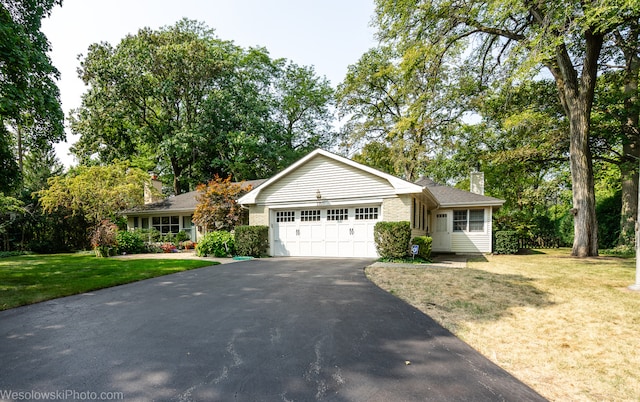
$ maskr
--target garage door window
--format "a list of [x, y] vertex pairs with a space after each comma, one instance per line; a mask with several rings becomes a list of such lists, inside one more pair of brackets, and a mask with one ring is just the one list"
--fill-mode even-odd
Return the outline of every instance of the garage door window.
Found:
[[378, 208], [376, 207], [367, 207], [365, 208], [356, 208], [355, 211], [355, 219], [358, 220], [371, 220], [378, 219]]
[[348, 209], [331, 209], [327, 210], [327, 220], [330, 221], [340, 221], [347, 220], [348, 218]]
[[301, 221], [305, 222], [308, 221], [320, 221], [320, 210], [302, 210], [301, 213]]
[[295, 211], [277, 211], [276, 214], [276, 222], [294, 222], [295, 220]]

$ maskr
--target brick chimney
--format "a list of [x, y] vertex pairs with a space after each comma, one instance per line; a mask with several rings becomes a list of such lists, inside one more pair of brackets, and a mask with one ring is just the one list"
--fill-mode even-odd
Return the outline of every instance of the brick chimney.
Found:
[[163, 199], [162, 194], [162, 182], [160, 181], [155, 173], [151, 173], [150, 182], [150, 186], [149, 183], [145, 183], [144, 190], [144, 203], [149, 204], [161, 201]]
[[475, 194], [484, 195], [484, 173], [482, 172], [475, 171], [470, 173], [470, 192]]

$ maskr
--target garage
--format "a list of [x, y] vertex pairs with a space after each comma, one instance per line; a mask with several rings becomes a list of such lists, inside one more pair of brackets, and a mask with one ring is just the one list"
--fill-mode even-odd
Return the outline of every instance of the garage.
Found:
[[272, 211], [273, 232], [273, 256], [349, 257], [377, 257], [373, 233], [374, 227], [380, 216], [380, 206], [375, 204], [370, 206], [343, 206], [332, 208], [281, 209]]
[[423, 188], [423, 187], [323, 150], [318, 149], [312, 152], [241, 197], [238, 201], [249, 213], [249, 225], [268, 226], [269, 244], [269, 255], [276, 256], [332, 257], [359, 257], [378, 258], [374, 237], [374, 226], [381, 221], [412, 221], [412, 236], [426, 233], [426, 210], [436, 205]]

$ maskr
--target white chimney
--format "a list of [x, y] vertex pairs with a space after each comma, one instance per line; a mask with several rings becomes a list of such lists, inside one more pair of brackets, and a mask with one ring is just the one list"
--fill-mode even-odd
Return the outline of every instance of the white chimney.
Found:
[[477, 172], [471, 172], [470, 177], [470, 192], [475, 194], [484, 195], [484, 174], [483, 172], [479, 172], [475, 171]]
[[153, 190], [150, 188], [148, 183], [145, 183], [144, 190], [144, 203], [147, 204], [158, 202], [162, 200], [162, 181], [158, 180], [157, 175], [151, 173], [150, 183], [153, 188]]

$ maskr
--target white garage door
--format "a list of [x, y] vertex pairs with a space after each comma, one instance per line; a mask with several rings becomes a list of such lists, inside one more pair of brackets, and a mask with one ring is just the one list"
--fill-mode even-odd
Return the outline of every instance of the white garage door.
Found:
[[379, 219], [379, 206], [368, 206], [364, 207], [314, 208], [292, 210], [278, 210], [274, 212], [273, 248], [275, 256], [306, 256], [329, 257], [377, 257], [373, 233], [375, 224]]

